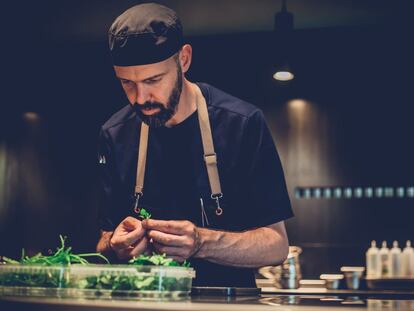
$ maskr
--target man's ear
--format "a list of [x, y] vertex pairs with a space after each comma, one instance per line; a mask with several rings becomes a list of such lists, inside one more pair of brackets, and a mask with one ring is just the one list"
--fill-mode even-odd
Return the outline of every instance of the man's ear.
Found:
[[179, 54], [179, 61], [181, 65], [182, 71], [184, 73], [188, 71], [190, 67], [192, 59], [192, 48], [190, 44], [185, 44], [181, 49], [180, 53]]

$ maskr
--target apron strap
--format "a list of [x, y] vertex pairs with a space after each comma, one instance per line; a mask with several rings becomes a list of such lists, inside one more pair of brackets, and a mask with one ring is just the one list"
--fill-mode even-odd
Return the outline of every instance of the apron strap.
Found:
[[134, 208], [134, 212], [139, 213], [139, 208], [138, 206], [140, 197], [144, 196], [143, 195], [144, 182], [146, 163], [148, 143], [149, 126], [142, 121], [141, 126], [140, 139], [138, 157], [136, 177], [135, 192], [135, 199], [136, 199]]
[[196, 93], [196, 100], [199, 123], [201, 134], [204, 153], [204, 158], [206, 165], [211, 192], [211, 196], [213, 199], [222, 197], [222, 193], [217, 165], [217, 157], [215, 152], [209, 118], [206, 101], [197, 85], [195, 89]]

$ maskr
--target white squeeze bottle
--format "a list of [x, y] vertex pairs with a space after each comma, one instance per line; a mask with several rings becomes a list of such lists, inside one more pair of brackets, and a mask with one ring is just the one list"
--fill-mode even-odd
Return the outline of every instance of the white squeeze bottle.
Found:
[[379, 251], [380, 263], [380, 277], [388, 277], [389, 275], [389, 250], [388, 250], [386, 241], [382, 241], [382, 246]]
[[406, 243], [406, 247], [404, 249], [402, 253], [402, 276], [405, 277], [414, 277], [414, 250], [411, 246], [411, 241], [407, 241]]
[[370, 277], [375, 278], [380, 276], [380, 265], [379, 250], [376, 246], [376, 241], [372, 240], [374, 241], [371, 241], [371, 247], [367, 250], [366, 255], [367, 276]]
[[398, 241], [393, 241], [393, 246], [390, 252], [390, 276], [393, 277], [400, 277], [401, 275], [401, 250], [398, 246]]

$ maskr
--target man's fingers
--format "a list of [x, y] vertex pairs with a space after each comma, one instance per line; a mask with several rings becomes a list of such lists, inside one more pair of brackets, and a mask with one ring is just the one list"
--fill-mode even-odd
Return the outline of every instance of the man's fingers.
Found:
[[126, 234], [127, 235], [116, 235], [115, 233], [110, 242], [112, 247], [116, 249], [123, 249], [127, 248], [131, 246], [144, 237], [145, 231], [143, 228], [139, 228]]
[[133, 230], [139, 227], [141, 227], [141, 221], [136, 218], [129, 216], [125, 218], [121, 223], [126, 230]]
[[[136, 220], [133, 230], [129, 232], [125, 229], [125, 222], [132, 221], [127, 218], [121, 223], [115, 231], [113, 236], [110, 241], [111, 246], [116, 249], [124, 249], [134, 244], [138, 241], [144, 237], [145, 231], [142, 226], [140, 221]], [[132, 217], [128, 217], [132, 219]]]
[[156, 230], [151, 230], [147, 231], [147, 236], [155, 242], [168, 246], [185, 246], [185, 241], [186, 241], [184, 236], [175, 235], [158, 231]]
[[155, 230], [167, 233], [176, 234], [183, 234], [187, 231], [185, 231], [185, 227], [189, 224], [191, 224], [187, 221], [167, 221], [161, 220], [147, 219], [143, 221], [143, 227], [148, 230]]
[[140, 227], [126, 234], [125, 237], [129, 245], [131, 245], [135, 243], [136, 241], [140, 240], [144, 236], [146, 231], [140, 225]]
[[143, 253], [147, 248], [148, 244], [148, 242], [147, 238], [143, 238], [138, 242], [130, 252], [130, 257], [136, 257]]

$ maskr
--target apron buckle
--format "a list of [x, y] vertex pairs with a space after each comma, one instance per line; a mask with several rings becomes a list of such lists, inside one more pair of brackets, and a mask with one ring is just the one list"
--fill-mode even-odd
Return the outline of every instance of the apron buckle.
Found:
[[136, 214], [139, 214], [140, 212], [139, 204], [139, 200], [143, 195], [143, 193], [141, 192], [137, 193], [135, 193], [135, 198], [134, 209], [133, 209]]
[[223, 196], [222, 192], [217, 194], [212, 194], [211, 197], [213, 199], [216, 201], [216, 208], [215, 213], [217, 216], [221, 216], [223, 213], [223, 209], [220, 205], [220, 201], [219, 201]]

